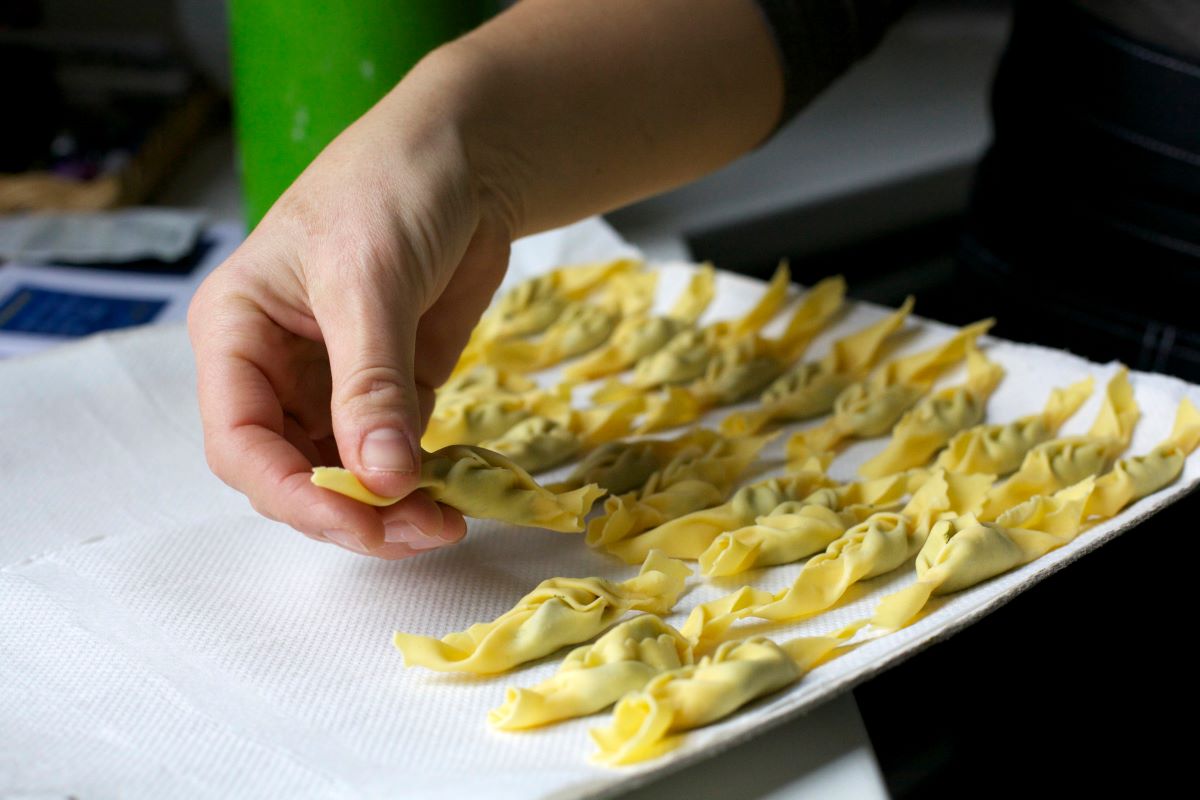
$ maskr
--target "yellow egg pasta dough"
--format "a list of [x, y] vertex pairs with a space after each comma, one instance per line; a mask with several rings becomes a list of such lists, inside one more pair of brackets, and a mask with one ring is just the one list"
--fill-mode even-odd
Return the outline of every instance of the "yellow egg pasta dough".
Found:
[[1078, 482], [1084, 478], [1107, 470], [1117, 456], [1127, 448], [1140, 415], [1126, 367], [1121, 367], [1109, 381], [1101, 408], [1088, 435], [1054, 439], [1038, 445], [1028, 452], [1018, 470], [991, 490], [979, 514], [981, 521], [992, 521], [1008, 509], [1036, 495], [1047, 495]]
[[513, 396], [538, 390], [537, 383], [519, 373], [502, 369], [490, 364], [478, 364], [454, 375], [437, 390], [437, 398], [439, 403], [448, 403], [471, 397], [491, 395]]
[[[783, 503], [769, 514], [756, 518], [754, 524], [720, 534], [699, 556], [701, 573], [710, 577], [725, 577], [761, 567], [792, 563], [822, 550], [844, 533], [846, 529], [862, 521], [879, 510], [873, 506], [859, 505], [836, 510], [819, 501], [808, 500]], [[817, 491], [818, 498], [830, 497]]]
[[[496, 675], [560, 651], [566, 654], [555, 673], [535, 685], [508, 688], [486, 720], [495, 731], [528, 730], [612, 708], [611, 721], [592, 731], [598, 763], [621, 766], [656, 757], [679, 745], [685, 732], [723, 719], [748, 703], [796, 682], [817, 665], [865, 641], [910, 626], [937, 596], [963, 591], [1061, 548], [1101, 521], [1177, 480], [1200, 441], [1200, 411], [1183, 399], [1168, 437], [1147, 453], [1124, 457], [1140, 413], [1124, 366], [1109, 380], [1096, 421], [1085, 436], [1059, 434], [1092, 394], [1091, 378], [1052, 390], [1043, 410], [1009, 422], [984, 424], [985, 411], [1005, 373], [993, 353], [1019, 376], [1022, 367], [1006, 348], [978, 344], [994, 320], [983, 320], [914, 355], [894, 358], [889, 349], [911, 314], [914, 298], [884, 318], [837, 340], [819, 360], [796, 363], [844, 304], [846, 287], [841, 275], [824, 280], [802, 295], [776, 337], [761, 333], [789, 302], [790, 270], [782, 262], [769, 285], [742, 317], [698, 324], [716, 296], [715, 270], [704, 264], [666, 313], [651, 313], [658, 274], [632, 258], [557, 269], [502, 294], [474, 331], [448, 382], [438, 390], [425, 445], [420, 487], [436, 500], [472, 516], [584, 534], [585, 543], [642, 568], [630, 579], [549, 578], [496, 618], [438, 638], [397, 632], [393, 638], [406, 666], [479, 675]], [[869, 616], [828, 634], [775, 643], [740, 620], [791, 623], [838, 607], [854, 585], [904, 568], [915, 563], [915, 582], [886, 596]], [[702, 574], [715, 580], [807, 559], [779, 591], [748, 585], [696, 606], [678, 630], [664, 620], [681, 598], [692, 570], [678, 559], [697, 559]], [[736, 489], [768, 439], [758, 434], [776, 424], [831, 415], [787, 441], [788, 472]], [[853, 482], [837, 483], [826, 471], [844, 442], [890, 436]], [[312, 483], [377, 506], [400, 500], [373, 495], [346, 469], [316, 468]], [[629, 437], [691, 423], [710, 411], [757, 397], [757, 407], [727, 416], [718, 432], [697, 428], [664, 440]], [[560, 364], [566, 382], [545, 390], [525, 375]], [[578, 382], [606, 379], [585, 410], [572, 405]], [[541, 486], [529, 474], [580, 461], [557, 485]], [[965, 378], [944, 387], [943, 379], [965, 361]], [[585, 520], [594, 502], [608, 492], [602, 513]]]
[[588, 483], [595, 483], [613, 494], [623, 494], [640, 488], [670, 461], [685, 452], [699, 455], [707, 452], [724, 439], [719, 433], [703, 428], [694, 428], [672, 439], [654, 439], [646, 438], [608, 442], [600, 445], [583, 459], [565, 480], [549, 487], [558, 492], [577, 488]]
[[548, 655], [565, 646], [581, 643], [601, 633], [631, 610], [665, 615], [674, 607], [691, 572], [685, 564], [651, 552], [637, 577], [618, 583], [600, 578], [554, 578], [542, 582], [511, 609], [492, 621], [473, 625], [465, 631], [448, 634], [440, 639], [396, 632], [393, 643], [402, 652], [406, 666], [419, 666], [436, 671], [492, 674], [507, 671], [521, 664]]
[[870, 623], [877, 634], [899, 629], [911, 623], [932, 596], [960, 591], [1034, 560], [1072, 541], [1091, 521], [1112, 518], [1131, 502], [1160, 490], [1179, 478], [1186, 458], [1200, 442], [1200, 414], [1188, 399], [1181, 401], [1170, 436], [1148, 454], [1120, 459], [1111, 470], [1098, 478], [1089, 475], [1077, 483], [1050, 495], [1037, 495], [999, 515], [995, 522], [981, 522], [972, 515], [937, 522], [916, 560], [917, 582], [882, 599]]
[[901, 512], [878, 512], [848, 529], [807, 562], [789, 587], [773, 595], [755, 590], [748, 595], [751, 601], [732, 606], [726, 597], [696, 607], [682, 629], [683, 634], [699, 642], [719, 641], [737, 620], [749, 616], [776, 621], [790, 621], [818, 613], [834, 605], [852, 584], [893, 571], [919, 551], [935, 521], [943, 515], [959, 515], [977, 510], [993, 477], [986, 475], [956, 475], [936, 471], [924, 482]]
[[967, 347], [967, 377], [962, 385], [947, 387], [926, 396], [900, 418], [893, 429], [891, 440], [883, 451], [862, 465], [858, 473], [867, 478], [882, 477], [925, 464], [958, 433], [978, 424], [984, 417], [987, 401], [1004, 376], [1003, 368], [986, 358], [972, 343]]
[[728, 502], [688, 513], [666, 521], [641, 533], [606, 544], [606, 550], [629, 563], [637, 563], [652, 549], [661, 550], [675, 558], [697, 559], [721, 533], [751, 524], [757, 517], [770, 512], [786, 500], [802, 499], [818, 489], [834, 483], [822, 470], [810, 469], [779, 478], [774, 478], [739, 489]]
[[522, 730], [595, 713], [613, 704], [626, 694], [643, 688], [654, 676], [693, 663], [691, 643], [655, 614], [641, 614], [615, 626], [591, 644], [576, 648], [567, 655], [554, 676], [533, 688], [508, 688], [502, 705], [488, 712], [488, 722], [493, 728], [509, 731]]
[[988, 473], [1004, 476], [1018, 469], [1025, 455], [1035, 446], [1051, 439], [1088, 398], [1093, 390], [1093, 381], [1090, 377], [1063, 388], [1053, 389], [1042, 413], [1029, 415], [1009, 423], [999, 424], [982, 424], [956, 434], [938, 456], [935, 466], [949, 472]]
[[537, 338], [503, 338], [493, 340], [484, 345], [484, 357], [487, 362], [512, 371], [529, 372], [544, 369], [571, 358], [594, 350], [607, 342], [621, 319], [644, 316], [653, 300], [658, 272], [622, 272], [608, 279], [604, 292], [596, 299], [573, 302], [566, 305], [555, 320]]
[[525, 336], [542, 332], [558, 319], [564, 309], [572, 302], [583, 300], [597, 288], [615, 276], [641, 269], [643, 263], [634, 259], [617, 259], [608, 261], [562, 267], [522, 282], [500, 297], [495, 306], [480, 323], [487, 341]]
[[794, 434], [788, 442], [788, 458], [794, 461], [834, 451], [842, 440], [849, 438], [873, 438], [888, 433], [900, 417], [929, 391], [936, 379], [949, 368], [966, 357], [968, 348], [995, 323], [989, 319], [966, 326], [942, 344], [916, 354], [888, 362], [867, 378], [849, 386], [835, 399], [832, 417], [816, 427]]
[[566, 424], [571, 414], [569, 387], [561, 386], [551, 390], [537, 390], [518, 395], [494, 394], [470, 394], [453, 396], [436, 405], [421, 442], [426, 450], [435, 450], [453, 444], [478, 444], [501, 436], [521, 421], [532, 416], [542, 416]]
[[667, 314], [659, 316], [640, 314], [625, 317], [614, 330], [609, 343], [565, 368], [563, 375], [569, 380], [592, 380], [621, 372], [660, 350], [680, 332], [692, 328], [714, 297], [715, 272], [711, 264], [705, 264], [695, 273], [684, 292]]
[[759, 409], [731, 414], [722, 422], [721, 430], [728, 435], [743, 435], [756, 432], [774, 422], [786, 422], [820, 416], [830, 412], [838, 395], [851, 384], [863, 378], [874, 365], [886, 340], [901, 327], [913, 308], [914, 299], [910, 296], [901, 308], [882, 320], [834, 342], [828, 354], [818, 361], [802, 363], [775, 379], [761, 394]]
[[500, 437], [482, 442], [480, 447], [504, 455], [527, 472], [535, 474], [565, 463], [577, 455], [584, 447], [578, 435], [568, 426], [554, 420], [534, 415], [517, 423]]
[[1200, 444], [1200, 413], [1186, 397], [1179, 405], [1170, 436], [1147, 454], [1119, 459], [1110, 471], [1097, 479], [1093, 493], [1089, 496], [1086, 517], [1108, 518], [1114, 516], [1129, 503], [1153, 493], [1175, 481], [1182, 472], [1185, 460]]
[[480, 443], [480, 447], [503, 454], [530, 473], [538, 473], [560, 465], [598, 445], [620, 438], [629, 433], [634, 419], [642, 409], [641, 398], [631, 398], [614, 405], [577, 411], [572, 409], [558, 420], [534, 415], [523, 419], [499, 437]]
[[797, 681], [838, 647], [842, 640], [837, 635], [826, 637], [804, 637], [780, 645], [762, 636], [724, 644], [695, 664], [657, 675], [642, 690], [626, 696], [616, 704], [609, 727], [591, 730], [591, 736], [599, 749], [593, 760], [606, 765], [625, 765], [660, 756], [679, 744], [679, 734], [723, 719], [751, 701], [779, 690]]
[[590, 521], [585, 539], [591, 547], [604, 547], [632, 563], [640, 562], [650, 549], [642, 550], [640, 545], [614, 550], [620, 542], [690, 513], [722, 503], [771, 436], [726, 439], [718, 436], [705, 450], [692, 449], [679, 452], [638, 491], [611, 497], [605, 502], [604, 513]]
[[593, 395], [593, 402], [608, 402], [664, 385], [686, 383], [702, 376], [708, 364], [726, 341], [736, 340], [755, 333], [768, 323], [782, 308], [786, 302], [791, 273], [786, 264], [781, 264], [768, 286], [752, 309], [739, 319], [730, 321], [719, 321], [700, 329], [688, 327], [680, 331], [658, 350], [638, 360], [629, 383], [612, 380]]
[[[464, 515], [565, 532], [583, 531], [585, 517], [592, 505], [604, 492], [593, 483], [565, 493], [554, 493], [539, 485], [528, 473], [503, 455], [472, 446], [453, 445], [435, 452], [423, 454], [422, 475], [418, 487], [425, 490], [433, 499], [460, 510]], [[402, 498], [381, 497], [364, 487], [354, 474], [343, 468], [317, 467], [313, 469], [312, 483], [368, 504], [381, 507], [394, 504]]]
[[778, 338], [766, 338], [755, 333], [739, 338], [732, 338], [715, 349], [705, 366], [703, 374], [683, 387], [669, 387], [665, 395], [649, 397], [647, 412], [639, 430], [646, 433], [692, 422], [710, 409], [736, 403], [758, 392], [781, 375], [798, 357], [842, 306], [845, 292], [845, 282], [841, 275], [821, 281], [805, 294], [784, 331]]
[[565, 266], [523, 281], [500, 296], [474, 329], [453, 370], [452, 377], [486, 363], [488, 350], [494, 342], [529, 336], [543, 332], [558, 319], [570, 304], [584, 299], [600, 285], [618, 276], [640, 271], [644, 264], [639, 260], [624, 258], [593, 263]]

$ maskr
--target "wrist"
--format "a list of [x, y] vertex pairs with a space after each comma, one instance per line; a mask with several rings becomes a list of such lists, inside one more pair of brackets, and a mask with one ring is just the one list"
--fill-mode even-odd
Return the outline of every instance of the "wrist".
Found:
[[522, 171], [518, 167], [519, 157], [514, 147], [505, 144], [505, 124], [490, 85], [487, 53], [467, 39], [460, 39], [439, 48], [423, 58], [383, 101], [391, 107], [390, 116], [406, 137], [410, 151], [431, 148], [442, 154], [450, 153], [457, 176], [454, 180], [468, 187], [480, 217], [500, 225], [513, 238], [524, 235], [526, 223]]

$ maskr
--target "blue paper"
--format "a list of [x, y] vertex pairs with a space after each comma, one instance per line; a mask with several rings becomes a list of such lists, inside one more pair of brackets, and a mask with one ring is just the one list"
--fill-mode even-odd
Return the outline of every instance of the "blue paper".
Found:
[[19, 284], [11, 293], [0, 299], [0, 331], [69, 337], [84, 336], [99, 331], [128, 327], [148, 323], [167, 305], [167, 299], [134, 298], [84, 294]]

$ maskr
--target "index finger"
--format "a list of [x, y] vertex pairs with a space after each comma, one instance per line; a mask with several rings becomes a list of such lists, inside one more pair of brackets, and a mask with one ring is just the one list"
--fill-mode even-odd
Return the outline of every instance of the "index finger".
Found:
[[198, 390], [208, 461], [215, 474], [246, 496], [257, 511], [309, 535], [342, 540], [335, 532], [349, 533], [367, 547], [383, 539], [383, 525], [376, 510], [311, 485], [311, 461], [284, 437], [284, 412], [274, 390], [263, 371], [243, 357], [217, 348], [215, 352], [197, 351]]

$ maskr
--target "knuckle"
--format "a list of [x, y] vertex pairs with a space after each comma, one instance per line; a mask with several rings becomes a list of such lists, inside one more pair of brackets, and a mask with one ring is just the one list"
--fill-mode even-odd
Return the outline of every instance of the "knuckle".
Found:
[[211, 472], [222, 481], [233, 488], [237, 488], [232, 482], [225, 457], [220, 447], [213, 441], [211, 436], [206, 436], [204, 446], [205, 459]]
[[246, 495], [253, 509], [262, 516], [277, 522], [285, 521], [273, 511], [272, 506], [261, 498], [250, 495]]
[[387, 366], [367, 366], [356, 369], [339, 382], [333, 398], [334, 406], [345, 408], [360, 406], [376, 407], [388, 405], [408, 405], [410, 392], [405, 388], [411, 382], [399, 368]]

